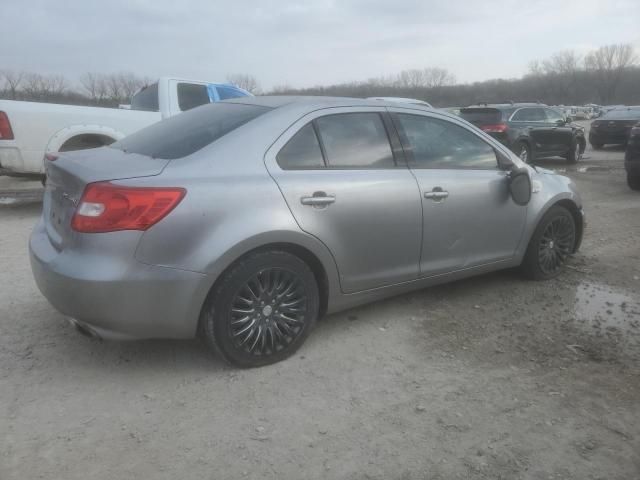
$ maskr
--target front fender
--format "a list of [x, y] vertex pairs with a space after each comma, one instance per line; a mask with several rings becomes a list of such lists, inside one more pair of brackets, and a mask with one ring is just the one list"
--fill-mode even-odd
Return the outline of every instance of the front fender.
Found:
[[569, 178], [559, 175], [543, 173], [535, 173], [531, 176], [533, 189], [532, 197], [528, 207], [528, 216], [523, 237], [523, 241], [519, 247], [517, 257], [521, 261], [525, 254], [530, 241], [538, 225], [542, 218], [549, 210], [553, 206], [561, 202], [572, 202], [578, 211], [582, 211], [582, 202], [575, 185]]

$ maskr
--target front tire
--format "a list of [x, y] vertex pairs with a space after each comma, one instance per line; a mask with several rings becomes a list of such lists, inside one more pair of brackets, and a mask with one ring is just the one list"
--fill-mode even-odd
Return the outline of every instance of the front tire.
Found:
[[252, 254], [241, 260], [225, 273], [211, 293], [203, 309], [201, 319], [202, 332], [207, 345], [226, 361], [234, 365], [245, 368], [262, 366], [278, 362], [292, 355], [304, 342], [316, 323], [319, 311], [319, 290], [314, 274], [305, 262], [293, 255], [282, 251], [267, 251]]
[[539, 223], [529, 243], [521, 268], [527, 277], [534, 280], [545, 280], [553, 278], [560, 274], [565, 263], [570, 254], [573, 253], [576, 239], [576, 225], [572, 214], [565, 208], [561, 206], [553, 206], [543, 217]]
[[636, 191], [640, 190], [640, 175], [632, 175], [629, 173], [627, 173], [627, 181], [629, 188]]
[[578, 162], [582, 155], [580, 145], [577, 139], [574, 138], [571, 145], [570, 149], [566, 157], [568, 164], [574, 164]]
[[531, 149], [527, 143], [525, 142], [519, 142], [517, 145], [516, 149], [516, 153], [521, 160], [525, 163], [529, 163], [532, 161], [531, 156]]

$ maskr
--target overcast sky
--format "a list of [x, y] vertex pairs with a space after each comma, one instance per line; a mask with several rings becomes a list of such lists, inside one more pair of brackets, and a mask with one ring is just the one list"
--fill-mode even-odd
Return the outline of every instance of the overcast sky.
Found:
[[247, 1], [187, 0], [0, 0], [0, 68], [63, 74], [73, 81], [85, 71], [106, 72], [128, 71], [151, 77], [170, 75], [222, 82], [229, 73], [251, 73], [265, 89], [284, 84], [301, 87], [359, 80], [396, 73], [404, 69], [438, 66], [449, 69], [461, 83], [500, 77], [518, 77], [525, 73], [529, 62], [563, 49], [573, 49], [584, 52], [604, 44], [630, 42], [640, 51], [640, 0], [486, 0], [344, 0], [340, 1], [264, 0]]

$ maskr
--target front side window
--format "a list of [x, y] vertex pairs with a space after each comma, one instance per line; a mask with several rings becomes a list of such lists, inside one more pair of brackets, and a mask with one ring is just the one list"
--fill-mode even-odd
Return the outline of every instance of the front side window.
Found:
[[233, 98], [237, 98], [244, 97], [248, 96], [247, 93], [232, 87], [221, 86], [217, 86], [216, 88], [220, 100], [224, 100]]
[[324, 150], [328, 168], [334, 168], [376, 169], [383, 168], [393, 168], [395, 164], [388, 136], [380, 115], [380, 113], [352, 113], [328, 115], [315, 120]]
[[496, 153], [492, 147], [476, 135], [464, 128], [448, 121], [422, 116], [407, 114], [398, 114], [397, 118], [409, 144], [409, 160], [411, 168], [460, 169], [494, 169], [498, 166]]
[[556, 123], [560, 121], [564, 121], [564, 117], [561, 113], [556, 110], [550, 108], [545, 110], [547, 118], [547, 121], [551, 123]]
[[515, 113], [511, 121], [532, 122], [547, 122], [547, 117], [543, 108], [522, 108]]
[[178, 83], [177, 88], [177, 94], [179, 107], [181, 111], [185, 111], [206, 104], [210, 103], [209, 93], [208, 95], [207, 85], [201, 84]]
[[277, 161], [280, 167], [285, 170], [294, 169], [303, 169], [324, 168], [324, 162], [321, 149], [312, 123], [309, 123], [296, 133], [279, 152], [277, 156]]

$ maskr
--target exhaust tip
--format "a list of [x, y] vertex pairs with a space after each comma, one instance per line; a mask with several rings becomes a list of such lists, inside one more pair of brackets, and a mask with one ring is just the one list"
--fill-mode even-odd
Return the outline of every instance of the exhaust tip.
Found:
[[91, 338], [100, 338], [99, 336], [92, 328], [85, 324], [78, 321], [78, 320], [69, 317], [69, 322], [73, 325], [78, 332], [84, 336]]

